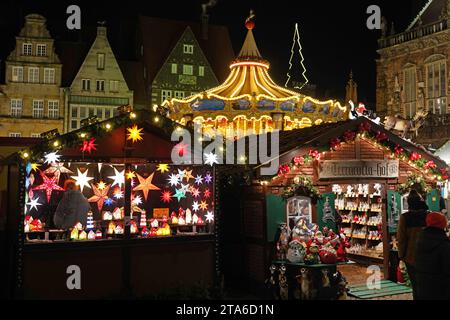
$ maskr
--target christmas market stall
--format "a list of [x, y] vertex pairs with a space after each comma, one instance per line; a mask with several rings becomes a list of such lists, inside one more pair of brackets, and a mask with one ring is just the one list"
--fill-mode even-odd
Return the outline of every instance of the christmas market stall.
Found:
[[[326, 289], [334, 289], [330, 298], [342, 298], [343, 280], [336, 265], [350, 261], [365, 265], [378, 265], [383, 268], [385, 277], [397, 283], [396, 274], [397, 264], [395, 236], [400, 215], [408, 210], [406, 200], [408, 192], [413, 188], [419, 191], [426, 200], [431, 211], [439, 211], [439, 195], [437, 191], [449, 178], [450, 172], [446, 164], [423, 148], [397, 136], [365, 117], [357, 119], [286, 132], [280, 132], [279, 174], [273, 177], [261, 176], [259, 171], [264, 165], [257, 167], [252, 185], [244, 188], [244, 196], [241, 204], [243, 220], [250, 223], [244, 225], [245, 238], [243, 244], [248, 283], [261, 284], [268, 278], [278, 297], [285, 298], [299, 297], [305, 299], [324, 298]], [[249, 146], [250, 155], [255, 146]]]
[[122, 108], [120, 116], [99, 123], [95, 117], [86, 119], [81, 129], [62, 135], [50, 131], [42, 143], [22, 150], [8, 159], [8, 187], [9, 193], [7, 225], [11, 235], [9, 239], [11, 268], [8, 274], [10, 294], [17, 297], [47, 299], [101, 298], [124, 297], [144, 297], [181, 288], [186, 291], [199, 286], [209, 289], [213, 284], [215, 269], [215, 248], [217, 244], [214, 219], [215, 185], [213, 167], [200, 165], [174, 165], [171, 160], [173, 151], [180, 155], [187, 152], [181, 144], [171, 141], [171, 132], [182, 129], [180, 125], [156, 112], [132, 112], [130, 108]]

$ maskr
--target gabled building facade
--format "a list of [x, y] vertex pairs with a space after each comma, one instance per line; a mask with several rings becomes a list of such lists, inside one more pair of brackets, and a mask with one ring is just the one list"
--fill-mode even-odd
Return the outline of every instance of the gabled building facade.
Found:
[[429, 112], [424, 125], [420, 131], [417, 142], [438, 145], [446, 141], [450, 134], [450, 99], [449, 78], [450, 56], [450, 0], [429, 0], [404, 32], [396, 33], [391, 30], [391, 34], [385, 29], [382, 37], [379, 41], [379, 58], [377, 62], [377, 83], [376, 104], [377, 114], [384, 116], [389, 115], [398, 115], [406, 119], [414, 119], [420, 111]]
[[200, 23], [194, 23], [139, 16], [136, 48], [137, 58], [142, 64], [148, 107], [155, 105], [161, 105], [163, 101], [173, 98], [181, 99], [204, 91], [217, 85], [227, 77], [229, 68], [226, 62], [234, 58], [234, 54], [227, 28], [223, 26], [209, 25], [206, 19]]
[[0, 136], [19, 137], [39, 137], [41, 133], [55, 129], [61, 132], [65, 132], [64, 121], [64, 95], [61, 86], [61, 78], [62, 66], [54, 48], [54, 42], [46, 26], [46, 20], [43, 16], [36, 14], [30, 14], [25, 17], [25, 24], [16, 39], [16, 47], [5, 60], [5, 84], [0, 86]]
[[133, 91], [130, 90], [125, 80], [121, 70], [107, 38], [107, 28], [104, 26], [97, 26], [97, 35], [92, 45], [79, 69], [70, 85], [66, 90], [66, 96], [67, 114], [65, 118], [67, 123], [68, 131], [71, 131], [80, 128], [82, 120], [91, 117], [95, 116], [100, 120], [104, 120], [112, 117], [117, 114], [117, 108], [126, 105], [133, 105]]

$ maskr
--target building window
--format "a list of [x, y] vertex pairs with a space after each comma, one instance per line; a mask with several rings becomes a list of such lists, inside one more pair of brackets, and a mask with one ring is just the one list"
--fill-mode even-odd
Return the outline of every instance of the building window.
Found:
[[119, 90], [119, 81], [115, 80], [111, 80], [110, 83], [110, 91], [113, 92], [118, 92]]
[[90, 91], [90, 86], [91, 80], [89, 79], [82, 79], [82, 90], [85, 91]]
[[428, 110], [434, 114], [445, 114], [447, 111], [447, 101], [446, 97], [447, 95], [446, 90], [447, 86], [446, 75], [446, 62], [441, 60], [431, 63], [426, 66], [427, 74], [427, 100]]
[[[78, 118], [78, 107], [72, 107], [71, 113], [71, 117], [74, 118]], [[83, 119], [85, 118], [84, 116]]]
[[71, 129], [78, 129], [78, 121], [76, 120], [72, 120], [71, 123]]
[[44, 116], [44, 101], [42, 100], [33, 100], [32, 105], [33, 118], [43, 118]]
[[202, 77], [204, 76], [205, 72], [205, 67], [203, 66], [199, 66], [199, 76]]
[[105, 89], [105, 81], [103, 80], [97, 80], [96, 83], [96, 90], [99, 91], [103, 92]]
[[103, 53], [98, 53], [97, 56], [97, 69], [103, 70], [105, 67], [105, 54]]
[[9, 135], [9, 137], [15, 138], [19, 138], [23, 135], [21, 133], [15, 132], [10, 132]]
[[22, 115], [23, 105], [23, 103], [22, 99], [11, 99], [11, 105], [10, 103], [11, 110], [10, 108], [11, 117], [20, 118]]
[[53, 68], [44, 68], [44, 83], [49, 84], [54, 84], [55, 82], [55, 69]]
[[14, 66], [16, 67], [12, 67], [12, 81], [15, 82], [23, 82], [23, 67], [19, 66]]
[[410, 119], [414, 117], [416, 113], [416, 84], [417, 86], [416, 79], [416, 68], [409, 68], [404, 70], [404, 74], [405, 106], [405, 111], [406, 117]]
[[23, 43], [22, 50], [22, 54], [27, 56], [31, 56], [32, 54], [32, 44], [30, 43]]
[[41, 138], [41, 134], [39, 133], [31, 133], [31, 138]]
[[194, 48], [194, 47], [195, 46], [191, 45], [184, 44], [183, 47], [183, 53], [186, 54], [193, 54]]
[[174, 97], [177, 99], [183, 99], [185, 97], [185, 93], [182, 91], [174, 91]]
[[172, 64], [171, 67], [171, 73], [173, 74], [177, 74], [178, 70], [177, 72], [177, 64]]
[[161, 103], [164, 102], [164, 101], [172, 98], [172, 91], [170, 90], [162, 90], [161, 93]]
[[28, 71], [28, 82], [33, 83], [39, 83], [39, 68], [37, 67], [30, 67]]
[[193, 75], [193, 66], [191, 65], [183, 65], [183, 74], [186, 75]]
[[47, 54], [47, 45], [45, 44], [37, 44], [37, 48], [36, 52], [37, 56], [46, 56]]
[[50, 100], [52, 101], [48, 101], [48, 118], [53, 119], [58, 119], [59, 117], [59, 101], [55, 100]]
[[80, 119], [84, 119], [87, 118], [87, 108], [85, 107], [81, 107], [79, 108], [80, 110]]

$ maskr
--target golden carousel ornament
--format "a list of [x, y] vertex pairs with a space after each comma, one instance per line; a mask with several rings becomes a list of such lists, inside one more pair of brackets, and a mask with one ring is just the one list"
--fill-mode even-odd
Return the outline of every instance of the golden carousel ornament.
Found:
[[227, 79], [219, 86], [181, 100], [174, 98], [163, 102], [163, 107], [168, 108], [170, 117], [181, 124], [188, 125], [193, 123], [201, 125], [205, 134], [215, 135], [216, 130], [225, 135], [230, 134], [238, 135], [259, 134], [276, 130], [289, 130], [305, 128], [326, 123], [332, 123], [348, 119], [348, 108], [333, 100], [321, 101], [306, 96], [276, 84], [269, 75], [270, 63], [263, 59], [256, 44], [253, 32], [255, 26], [253, 11], [246, 21], [245, 25], [248, 30], [243, 46], [238, 56], [230, 65], [230, 73]]

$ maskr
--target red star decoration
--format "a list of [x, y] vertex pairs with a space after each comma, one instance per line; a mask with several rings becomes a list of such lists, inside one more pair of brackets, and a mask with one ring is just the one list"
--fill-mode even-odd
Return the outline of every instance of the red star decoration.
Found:
[[209, 197], [210, 199], [211, 194], [210, 190], [208, 188], [204, 190], [204, 198], [208, 199]]
[[89, 141], [85, 140], [83, 142], [80, 148], [80, 152], [81, 150], [84, 154], [84, 152], [88, 152], [90, 154], [93, 150], [97, 150], [96, 146], [98, 146], [95, 143], [96, 139], [95, 138], [91, 138]]
[[110, 187], [110, 185], [106, 186], [105, 188], [101, 190], [97, 188], [94, 184], [91, 184], [92, 190], [94, 191], [94, 195], [90, 198], [87, 200], [90, 202], [96, 202], [97, 204], [98, 211], [101, 212], [104, 203], [108, 198], [108, 194]]
[[54, 176], [51, 178], [41, 172], [41, 176], [43, 180], [42, 184], [32, 189], [33, 190], [45, 190], [47, 198], [47, 202], [49, 203], [53, 191], [64, 191], [64, 188], [60, 187], [57, 182], [58, 177]]
[[164, 191], [163, 193], [162, 191], [161, 200], [165, 203], [170, 203], [172, 200], [172, 195], [170, 191]]

